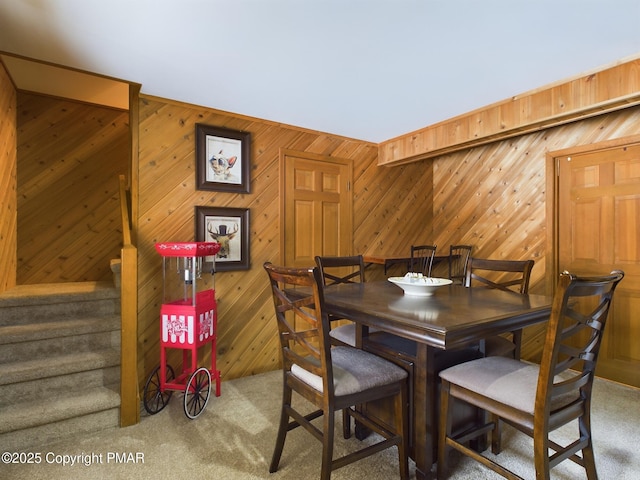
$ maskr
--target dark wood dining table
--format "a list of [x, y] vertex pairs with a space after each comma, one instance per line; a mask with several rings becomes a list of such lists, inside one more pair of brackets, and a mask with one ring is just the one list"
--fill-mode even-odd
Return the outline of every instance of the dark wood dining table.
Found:
[[[458, 285], [442, 286], [431, 297], [406, 296], [401, 288], [387, 281], [375, 281], [356, 284], [343, 284], [326, 287], [324, 291], [325, 307], [328, 313], [355, 321], [359, 327], [372, 327], [416, 342], [417, 346], [413, 390], [413, 441], [412, 456], [416, 464], [416, 475], [418, 479], [432, 478], [432, 468], [436, 459], [434, 453], [437, 441], [438, 415], [436, 409], [437, 377], [431, 368], [437, 351], [460, 348], [479, 343], [488, 336], [520, 329], [548, 319], [551, 309], [552, 297], [538, 295], [524, 295], [486, 288], [468, 288]], [[362, 347], [366, 328], [358, 328], [357, 345]]]

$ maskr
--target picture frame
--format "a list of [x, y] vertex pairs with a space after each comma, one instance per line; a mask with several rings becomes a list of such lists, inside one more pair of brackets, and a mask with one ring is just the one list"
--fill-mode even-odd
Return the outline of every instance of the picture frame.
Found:
[[236, 193], [250, 193], [250, 148], [251, 136], [250, 132], [245, 132], [201, 124], [196, 124], [196, 190], [220, 191]]
[[209, 242], [216, 241], [221, 244], [221, 248], [215, 257], [216, 271], [247, 270], [250, 268], [249, 208], [226, 208], [197, 206], [195, 210], [195, 237], [197, 242]]

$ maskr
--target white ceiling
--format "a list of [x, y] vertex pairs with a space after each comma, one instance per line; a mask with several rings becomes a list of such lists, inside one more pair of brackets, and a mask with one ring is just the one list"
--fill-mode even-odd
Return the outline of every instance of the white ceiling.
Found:
[[143, 93], [365, 140], [380, 142], [515, 95], [640, 55], [640, 0], [365, 0], [0, 0], [0, 50], [141, 84]]

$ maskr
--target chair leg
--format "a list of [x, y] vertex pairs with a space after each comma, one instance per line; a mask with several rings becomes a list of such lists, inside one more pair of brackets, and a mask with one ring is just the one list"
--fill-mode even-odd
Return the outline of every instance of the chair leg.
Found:
[[587, 405], [585, 414], [579, 418], [579, 429], [581, 438], [588, 438], [588, 444], [582, 450], [583, 465], [586, 471], [588, 480], [597, 480], [598, 478], [592, 441], [591, 432], [589, 405]]
[[536, 480], [550, 480], [550, 462], [549, 451], [550, 447], [549, 442], [549, 431], [542, 429], [534, 430], [533, 438], [534, 442], [534, 463], [536, 474]]
[[289, 417], [286, 407], [291, 405], [292, 395], [292, 391], [286, 384], [286, 380], [284, 381], [283, 397], [279, 427], [274, 451], [272, 457], [271, 463], [268, 472], [273, 473], [277, 471], [283, 450], [287, 432], [288, 430]]
[[515, 347], [513, 353], [513, 358], [517, 360], [520, 360], [521, 354], [522, 334], [522, 330], [517, 330], [513, 332], [512, 333], [513, 337], [512, 340], [515, 345]]
[[437, 479], [442, 480], [448, 478], [448, 455], [449, 449], [446, 442], [451, 433], [452, 427], [452, 420], [450, 412], [449, 414], [450, 401], [450, 397], [449, 393], [450, 385], [448, 381], [442, 380], [441, 385], [440, 412], [438, 439], [438, 450], [437, 473]]
[[321, 480], [330, 480], [332, 469], [334, 438], [334, 415], [331, 413], [324, 412], [323, 417], [323, 433], [322, 437], [323, 449], [322, 455], [321, 476], [320, 475]]
[[593, 446], [590, 440], [588, 446], [582, 450], [582, 454], [584, 465], [587, 475], [588, 480], [597, 480], [598, 477], [596, 469], [595, 458], [593, 450]]
[[344, 439], [349, 439], [351, 436], [351, 418], [348, 412], [348, 407], [342, 410], [343, 417], [343, 435]]
[[400, 478], [403, 480], [409, 480], [408, 455], [409, 436], [408, 435], [409, 429], [408, 410], [406, 402], [407, 394], [407, 389], [404, 384], [401, 391], [395, 398], [395, 416], [397, 423], [396, 427], [401, 435], [403, 441], [398, 446], [398, 453], [400, 472]]
[[496, 455], [501, 452], [501, 434], [502, 436], [501, 422], [500, 418], [494, 414], [490, 414], [490, 421], [494, 423], [494, 427], [491, 433], [491, 449], [492, 453]]

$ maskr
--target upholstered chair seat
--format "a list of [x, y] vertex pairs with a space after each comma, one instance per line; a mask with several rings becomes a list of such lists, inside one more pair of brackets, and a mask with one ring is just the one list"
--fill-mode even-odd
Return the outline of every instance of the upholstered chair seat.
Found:
[[[383, 386], [391, 383], [406, 380], [407, 372], [394, 364], [362, 350], [349, 347], [336, 346], [332, 349], [333, 375], [334, 393], [338, 396], [349, 395]], [[314, 374], [295, 364], [291, 368], [292, 374], [318, 391], [323, 393], [322, 377]]]
[[[441, 379], [454, 383], [463, 388], [480, 394], [490, 399], [502, 401], [505, 405], [513, 408], [520, 417], [523, 411], [531, 416], [531, 423], [529, 427], [533, 428], [533, 417], [535, 409], [536, 388], [539, 377], [539, 365], [529, 363], [499, 356], [492, 356], [453, 366], [440, 372]], [[570, 391], [553, 398], [550, 405], [551, 411], [564, 407], [579, 398], [579, 389], [575, 388]], [[572, 376], [565, 374], [564, 378], [568, 379]]]

